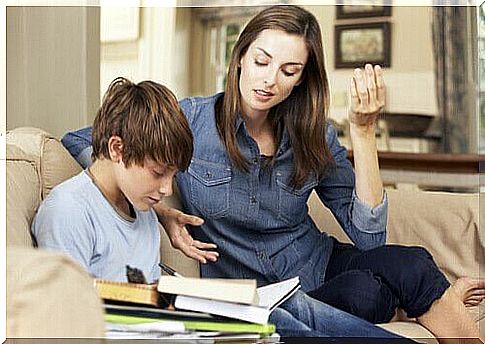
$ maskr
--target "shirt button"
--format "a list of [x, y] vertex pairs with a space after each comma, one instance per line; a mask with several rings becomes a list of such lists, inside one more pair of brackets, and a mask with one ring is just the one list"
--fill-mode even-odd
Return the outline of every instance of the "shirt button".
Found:
[[257, 200], [255, 196], [251, 196], [250, 199], [250, 203], [252, 203], [253, 204], [257, 202]]
[[258, 164], [259, 161], [258, 158], [253, 158], [253, 164]]

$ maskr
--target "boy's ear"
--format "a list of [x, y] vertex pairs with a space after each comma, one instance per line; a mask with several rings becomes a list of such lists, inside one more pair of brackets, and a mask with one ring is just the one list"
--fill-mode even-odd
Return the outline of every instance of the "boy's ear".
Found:
[[121, 138], [118, 136], [111, 136], [108, 142], [108, 148], [110, 156], [111, 161], [118, 163], [122, 161], [123, 146], [123, 142]]

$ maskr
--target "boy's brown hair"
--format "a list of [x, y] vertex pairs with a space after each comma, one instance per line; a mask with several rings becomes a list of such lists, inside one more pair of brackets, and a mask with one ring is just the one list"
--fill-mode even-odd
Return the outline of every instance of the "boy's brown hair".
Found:
[[166, 87], [152, 81], [145, 81], [135, 84], [125, 78], [119, 77], [113, 80], [103, 98], [102, 104], [93, 123], [92, 131], [93, 161], [103, 157], [109, 159], [108, 141], [113, 136], [119, 136], [123, 141], [123, 161], [127, 168], [133, 163], [143, 167], [146, 157], [158, 163], [171, 165], [182, 171], [186, 170], [189, 166], [193, 151], [193, 137], [187, 121], [173, 93]]

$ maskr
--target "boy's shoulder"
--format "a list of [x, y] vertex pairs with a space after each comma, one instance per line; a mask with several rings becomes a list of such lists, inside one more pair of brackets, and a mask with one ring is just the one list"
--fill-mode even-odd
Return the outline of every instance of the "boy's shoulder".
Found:
[[57, 203], [62, 204], [66, 206], [70, 204], [74, 204], [79, 205], [87, 197], [88, 199], [92, 197], [92, 193], [94, 190], [92, 181], [85, 171], [83, 171], [78, 174], [68, 179], [54, 187], [49, 194], [45, 201], [52, 203]]

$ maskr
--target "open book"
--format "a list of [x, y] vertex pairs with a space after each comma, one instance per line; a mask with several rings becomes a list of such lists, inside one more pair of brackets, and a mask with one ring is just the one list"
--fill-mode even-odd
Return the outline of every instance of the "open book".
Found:
[[[208, 298], [178, 295], [175, 300], [175, 307], [179, 309], [203, 312], [242, 320], [255, 323], [266, 324], [271, 313], [274, 309], [293, 295], [300, 287], [299, 277], [295, 277], [284, 281], [257, 288], [257, 292], [259, 300], [256, 304], [248, 304], [213, 300]], [[220, 290], [219, 293], [224, 293], [224, 290]]]

